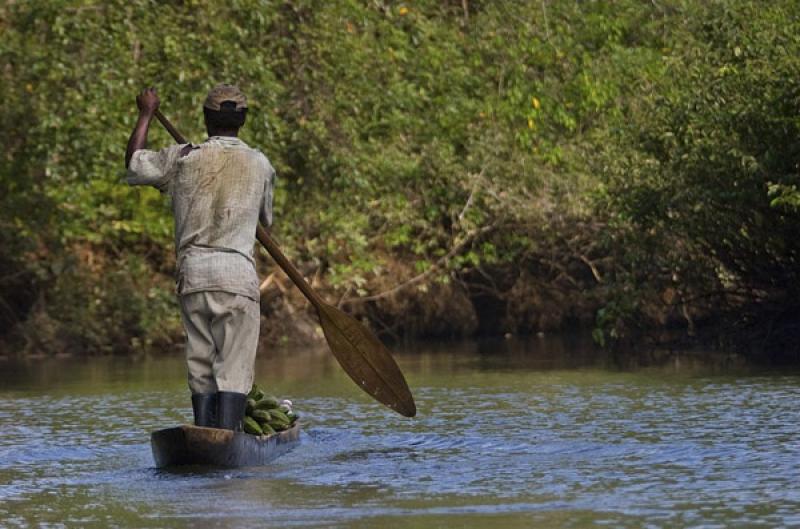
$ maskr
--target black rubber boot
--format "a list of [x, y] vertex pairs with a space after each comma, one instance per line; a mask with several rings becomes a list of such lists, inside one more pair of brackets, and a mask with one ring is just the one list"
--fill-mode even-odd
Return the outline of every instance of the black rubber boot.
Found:
[[198, 426], [217, 428], [217, 393], [208, 393], [206, 394], [193, 394], [191, 399], [194, 416], [194, 424]]
[[218, 407], [218, 428], [236, 431], [241, 431], [246, 405], [246, 395], [241, 393], [221, 391], [217, 393]]

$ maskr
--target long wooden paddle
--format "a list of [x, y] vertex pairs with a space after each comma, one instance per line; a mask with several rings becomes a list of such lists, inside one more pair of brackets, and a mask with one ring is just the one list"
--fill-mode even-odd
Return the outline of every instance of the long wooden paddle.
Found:
[[[359, 322], [339, 309], [325, 302], [289, 261], [268, 233], [258, 224], [256, 233], [256, 237], [272, 257], [301, 291], [317, 311], [324, 334], [334, 356], [344, 370], [356, 384], [375, 399], [406, 417], [413, 417], [416, 413], [415, 402], [404, 377], [385, 345]], [[181, 144], [188, 143], [160, 111], [156, 109], [155, 116], [177, 142]]]

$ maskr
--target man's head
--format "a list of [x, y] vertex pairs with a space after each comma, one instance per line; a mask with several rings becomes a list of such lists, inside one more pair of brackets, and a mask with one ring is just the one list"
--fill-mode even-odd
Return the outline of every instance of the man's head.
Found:
[[219, 84], [210, 90], [204, 103], [203, 108], [208, 136], [236, 136], [239, 130], [245, 121], [247, 110], [247, 99], [236, 85]]

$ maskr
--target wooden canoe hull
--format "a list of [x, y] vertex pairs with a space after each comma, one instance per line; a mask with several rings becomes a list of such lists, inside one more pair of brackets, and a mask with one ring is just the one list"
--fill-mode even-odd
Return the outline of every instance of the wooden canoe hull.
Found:
[[235, 432], [228, 430], [185, 425], [156, 431], [151, 434], [151, 445], [156, 468], [184, 465], [206, 465], [232, 468], [236, 467], [264, 465], [294, 448], [300, 441], [300, 425], [296, 424], [287, 430], [268, 436], [256, 436], [241, 432]]

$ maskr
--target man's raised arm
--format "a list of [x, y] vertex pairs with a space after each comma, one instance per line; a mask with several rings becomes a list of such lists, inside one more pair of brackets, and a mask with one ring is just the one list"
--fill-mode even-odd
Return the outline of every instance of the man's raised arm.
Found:
[[136, 101], [139, 112], [138, 120], [128, 141], [125, 159], [125, 165], [128, 169], [132, 157], [135, 152], [146, 147], [149, 125], [160, 103], [159, 99], [154, 88], [146, 88], [142, 93], [137, 96]]

